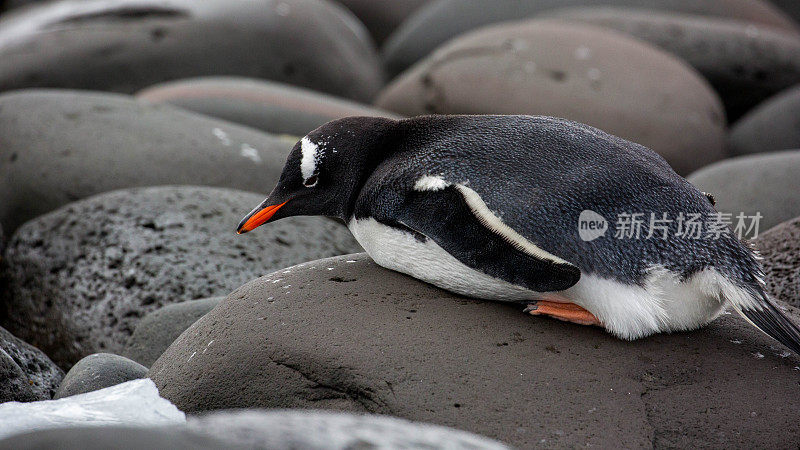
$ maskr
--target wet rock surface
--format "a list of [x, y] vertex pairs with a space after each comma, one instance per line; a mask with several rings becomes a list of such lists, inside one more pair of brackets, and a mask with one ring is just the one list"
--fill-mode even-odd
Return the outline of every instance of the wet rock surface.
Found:
[[731, 153], [735, 155], [744, 155], [800, 148], [800, 84], [771, 98], [758, 106], [737, 122], [732, 128], [729, 135], [729, 148]]
[[59, 399], [71, 396], [95, 391], [137, 379], [146, 378], [147, 368], [129, 359], [117, 355], [106, 353], [98, 353], [83, 358], [71, 368], [62, 381], [53, 399]]
[[552, 0], [517, 1], [499, 2], [492, 0], [439, 0], [419, 9], [396, 30], [383, 46], [383, 53], [390, 73], [397, 74], [430, 53], [437, 47], [458, 35], [477, 28], [499, 22], [529, 18], [557, 8], [592, 6], [607, 6], [645, 8], [653, 10], [726, 17], [749, 21], [797, 32], [797, 25], [781, 10], [765, 0]]
[[708, 80], [719, 94], [725, 105], [729, 122], [735, 121], [752, 108], [773, 95], [800, 82], [800, 37], [795, 33], [753, 23], [733, 19], [662, 13], [644, 10], [616, 8], [584, 8], [576, 9], [558, 10], [547, 16], [615, 29], [654, 45], [679, 57], [690, 64]]
[[286, 134], [300, 137], [329, 121], [350, 116], [374, 116], [398, 118], [398, 115], [362, 104], [311, 91], [273, 82], [267, 82], [254, 79], [231, 77], [210, 77], [175, 81], [153, 86], [138, 93], [136, 97], [149, 102], [170, 104], [194, 112], [226, 120], [276, 134]]
[[683, 62], [663, 51], [617, 32], [597, 27], [554, 20], [535, 20], [498, 25], [458, 37], [393, 81], [376, 100], [376, 106], [409, 116], [432, 113], [451, 114], [526, 114], [562, 117], [591, 125], [610, 133], [647, 146], [663, 156], [679, 174], [684, 174], [724, 157], [725, 116], [718, 97], [703, 78]]
[[5, 233], [10, 234], [25, 221], [70, 202], [103, 192], [128, 187], [172, 184], [207, 185], [236, 188], [266, 193], [277, 181], [293, 142], [229, 123], [190, 113], [169, 106], [144, 104], [125, 96], [77, 91], [28, 90], [0, 95], [0, 216]]
[[59, 368], [40, 350], [14, 336], [4, 328], [0, 327], [0, 403], [11, 401], [17, 401], [24, 402], [51, 399], [64, 375], [63, 371]]
[[[737, 316], [725, 315], [700, 331], [657, 336], [633, 342], [621, 341], [598, 329], [524, 315], [521, 306], [479, 301], [456, 296], [375, 265], [364, 255], [349, 255], [307, 263], [254, 280], [229, 295], [227, 300], [184, 332], [152, 367], [149, 374], [165, 397], [187, 412], [250, 407], [319, 408], [376, 413], [456, 427], [527, 449], [536, 445], [650, 447], [796, 445], [800, 440], [792, 412], [800, 407], [795, 367], [800, 361]], [[769, 390], [751, 381], [768, 380]], [[800, 319], [797, 309], [789, 309], [795, 320]]]
[[116, 191], [73, 203], [28, 223], [17, 231], [9, 244], [4, 262], [9, 283], [0, 305], [4, 305], [7, 328], [42, 349], [62, 367], [69, 367], [83, 357], [96, 352], [120, 353], [142, 316], [167, 304], [225, 294], [251, 279], [274, 270], [311, 259], [351, 252], [360, 248], [345, 227], [325, 218], [288, 218], [245, 236], [236, 236], [235, 229], [240, 218], [263, 199], [263, 195], [232, 190], [197, 187], [154, 187]]
[[148, 367], [186, 330], [191, 325], [223, 301], [224, 297], [211, 298], [195, 300], [167, 305], [144, 316], [137, 326], [122, 352], [122, 355]]
[[800, 150], [777, 152], [733, 158], [711, 165], [691, 174], [687, 179], [702, 191], [712, 194], [715, 198], [717, 211], [737, 215], [744, 212], [748, 217], [760, 213], [759, 231], [765, 231], [782, 222], [800, 215], [800, 198], [797, 194], [797, 181], [800, 177]]
[[145, 0], [126, 0], [122, 2], [102, 0], [63, 0], [36, 5], [0, 19], [0, 91], [33, 87], [55, 87], [132, 93], [145, 87], [163, 81], [202, 75], [240, 75], [274, 80], [314, 89], [362, 101], [369, 101], [381, 86], [383, 77], [375, 49], [363, 26], [342, 6], [319, 0], [226, 0], [196, 2], [191, 0], [156, 2]]
[[773, 297], [796, 307], [800, 307], [800, 216], [780, 224], [763, 233], [754, 243], [763, 259], [762, 263], [765, 273], [765, 281], [769, 292]]

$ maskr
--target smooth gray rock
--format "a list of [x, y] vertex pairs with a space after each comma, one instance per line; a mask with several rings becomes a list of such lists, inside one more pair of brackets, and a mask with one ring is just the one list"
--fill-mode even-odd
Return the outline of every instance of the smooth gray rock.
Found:
[[431, 0], [338, 0], [338, 2], [344, 5], [350, 10], [362, 21], [378, 44], [382, 43], [403, 21], [417, 9]]
[[59, 399], [71, 396], [95, 391], [120, 384], [129, 381], [146, 378], [148, 369], [140, 364], [127, 358], [109, 353], [97, 353], [83, 358], [71, 368], [64, 378], [55, 394], [54, 399]]
[[139, 99], [154, 103], [167, 103], [184, 109], [248, 126], [272, 133], [302, 136], [329, 121], [350, 116], [373, 116], [398, 118], [398, 115], [365, 105], [308, 90], [277, 83], [237, 77], [207, 77], [163, 83], [146, 89], [136, 94]]
[[293, 142], [226, 122], [191, 113], [165, 105], [149, 105], [126, 96], [80, 91], [28, 90], [0, 95], [0, 218], [6, 233], [10, 234], [23, 222], [73, 201], [99, 193], [126, 187], [172, 184], [208, 185], [266, 192], [276, 183]]
[[343, 6], [324, 0], [121, 0], [63, 0], [44, 3], [3, 16], [0, 20], [0, 91], [34, 87], [55, 87], [133, 93], [147, 86], [164, 81], [204, 75], [240, 75], [280, 81], [361, 101], [369, 101], [383, 84], [382, 69], [373, 44], [362, 24]]
[[40, 350], [14, 336], [4, 328], [0, 327], [0, 403], [11, 401], [25, 402], [51, 399], [64, 375], [63, 371], [58, 367]]
[[738, 157], [719, 162], [692, 173], [687, 179], [700, 190], [712, 194], [716, 200], [716, 209], [721, 212], [731, 213], [735, 216], [742, 212], [751, 217], [759, 212], [762, 216], [758, 229], [763, 232], [780, 223], [800, 215], [800, 198], [797, 187], [800, 179], [800, 150], [788, 151]]
[[753, 154], [781, 150], [800, 148], [800, 84], [779, 94], [763, 103], [739, 120], [732, 128], [729, 135], [729, 149], [732, 154], [737, 155]]
[[376, 106], [408, 116], [431, 113], [452, 114], [523, 114], [556, 116], [588, 124], [620, 137], [645, 145], [663, 156], [679, 174], [685, 174], [724, 157], [726, 123], [723, 108], [717, 95], [700, 74], [672, 55], [621, 33], [597, 27], [555, 20], [532, 20], [497, 25], [463, 35], [453, 40], [394, 80], [376, 99]]
[[437, 0], [422, 7], [401, 24], [384, 44], [382, 52], [390, 73], [394, 75], [404, 70], [450, 39], [467, 31], [499, 22], [529, 18], [546, 11], [557, 8], [591, 6], [607, 6], [630, 7], [734, 18], [797, 32], [797, 24], [782, 11], [765, 0], [524, 0]]
[[800, 82], [800, 37], [795, 33], [739, 20], [692, 15], [661, 13], [652, 11], [620, 8], [582, 8], [576, 9], [558, 10], [546, 16], [610, 28], [650, 43], [679, 57], [690, 64], [706, 78], [719, 94], [726, 107], [728, 120], [733, 122], [755, 106], [775, 94]]
[[[699, 331], [660, 335], [632, 342], [619, 340], [600, 329], [525, 315], [519, 305], [473, 300], [451, 294], [398, 273], [382, 269], [362, 253], [306, 263], [254, 280], [231, 293], [226, 300], [183, 333], [151, 368], [149, 375], [164, 397], [188, 413], [215, 409], [265, 407], [329, 409], [383, 414], [462, 429], [499, 440], [520, 449], [538, 446], [620, 448], [796, 446], [800, 441], [795, 412], [800, 408], [800, 386], [797, 382], [798, 356], [782, 354], [784, 349], [736, 315], [725, 315]], [[285, 285], [304, 287], [288, 294]], [[789, 312], [800, 321], [796, 308]]]
[[498, 442], [458, 430], [375, 415], [351, 415], [333, 412], [277, 410], [269, 411], [250, 410], [225, 412], [190, 418], [186, 426], [127, 428], [118, 426], [89, 428], [85, 427], [43, 431], [14, 436], [0, 442], [0, 448], [17, 450], [51, 448], [83, 450], [88, 449], [135, 449], [140, 450], [158, 448], [181, 449], [252, 449], [287, 450], [423, 449], [436, 450], [499, 450], [509, 448]]
[[69, 367], [83, 357], [98, 352], [120, 353], [141, 318], [164, 305], [193, 299], [224, 295], [249, 280], [268, 272], [308, 260], [351, 252], [360, 248], [345, 227], [327, 218], [312, 217], [284, 219], [245, 236], [236, 235], [235, 228], [242, 216], [263, 200], [263, 195], [233, 190], [206, 187], [168, 186], [115, 191], [76, 202], [26, 223], [14, 234], [7, 249], [4, 269], [10, 281], [0, 304], [5, 310], [7, 328], [42, 349], [63, 367]]
[[387, 416], [346, 414], [328, 411], [278, 410], [269, 411], [247, 410], [214, 413], [202, 416], [190, 417], [186, 426], [191, 430], [253, 448], [265, 448], [279, 450], [306, 449], [322, 450], [373, 449], [487, 449], [501, 450], [509, 448], [499, 442], [454, 429], [413, 422]]
[[759, 236], [754, 243], [763, 259], [762, 263], [765, 273], [765, 280], [769, 293], [774, 297], [793, 306], [800, 308], [800, 216], [774, 226]]
[[122, 351], [122, 355], [148, 367], [179, 337], [181, 333], [224, 300], [224, 296], [205, 299], [195, 300], [167, 305], [144, 316], [135, 329], [131, 337]]

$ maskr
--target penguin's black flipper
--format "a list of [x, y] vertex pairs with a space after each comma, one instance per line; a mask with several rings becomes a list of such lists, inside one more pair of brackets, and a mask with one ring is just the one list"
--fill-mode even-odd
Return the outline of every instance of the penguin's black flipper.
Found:
[[576, 284], [580, 277], [580, 270], [574, 265], [542, 250], [510, 228], [491, 212], [475, 191], [461, 185], [450, 185], [433, 190], [414, 191], [407, 194], [405, 204], [395, 222], [431, 239], [446, 251], [467, 266], [491, 276], [539, 292], [548, 292], [564, 290]]

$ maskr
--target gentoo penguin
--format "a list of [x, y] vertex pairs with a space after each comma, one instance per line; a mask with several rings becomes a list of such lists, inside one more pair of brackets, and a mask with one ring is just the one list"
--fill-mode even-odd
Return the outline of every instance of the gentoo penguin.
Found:
[[[716, 318], [728, 303], [756, 326], [800, 355], [800, 330], [772, 304], [764, 290], [761, 268], [754, 253], [729, 231], [718, 236], [681, 234], [678, 217], [693, 217], [707, 224], [719, 216], [709, 198], [674, 172], [664, 159], [649, 149], [582, 124], [556, 118], [527, 116], [426, 116], [396, 121], [382, 118], [355, 117], [333, 121], [307, 134], [292, 149], [279, 181], [266, 200], [243, 219], [237, 229], [241, 234], [269, 221], [297, 215], [323, 215], [342, 219], [375, 263], [468, 297], [528, 304], [527, 311], [577, 323], [599, 325], [620, 338], [635, 339], [656, 333], [698, 328]], [[587, 210], [596, 218], [612, 221], [625, 214], [643, 218], [672, 218], [655, 236], [615, 237], [611, 232], [592, 240], [579, 237], [579, 217]]]

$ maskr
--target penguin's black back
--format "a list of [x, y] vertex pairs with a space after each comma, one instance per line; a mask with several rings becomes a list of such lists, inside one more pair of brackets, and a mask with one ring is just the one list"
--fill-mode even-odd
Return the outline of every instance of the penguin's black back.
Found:
[[[737, 262], [748, 256], [748, 250], [732, 235], [724, 235], [718, 239], [687, 239], [675, 237], [678, 214], [700, 213], [703, 224], [716, 212], [704, 194], [674, 172], [664, 159], [648, 148], [611, 135], [592, 127], [563, 119], [535, 116], [422, 116], [399, 121], [391, 137], [384, 142], [386, 157], [366, 181], [355, 208], [356, 218], [372, 216], [377, 209], [389, 217], [396, 206], [394, 191], [413, 189], [415, 181], [426, 175], [441, 176], [449, 182], [465, 184], [478, 193], [487, 206], [506, 224], [543, 249], [578, 266], [581, 271], [632, 283], [641, 283], [648, 267], [657, 264], [686, 277], [706, 267], [738, 267]], [[583, 210], [592, 210], [607, 219], [609, 228], [604, 236], [590, 242], [581, 241], [578, 232], [578, 217]], [[617, 218], [622, 213], [642, 213], [641, 239], [614, 238]], [[664, 213], [673, 221], [669, 226], [669, 239], [647, 238], [651, 212], [659, 219]]]

